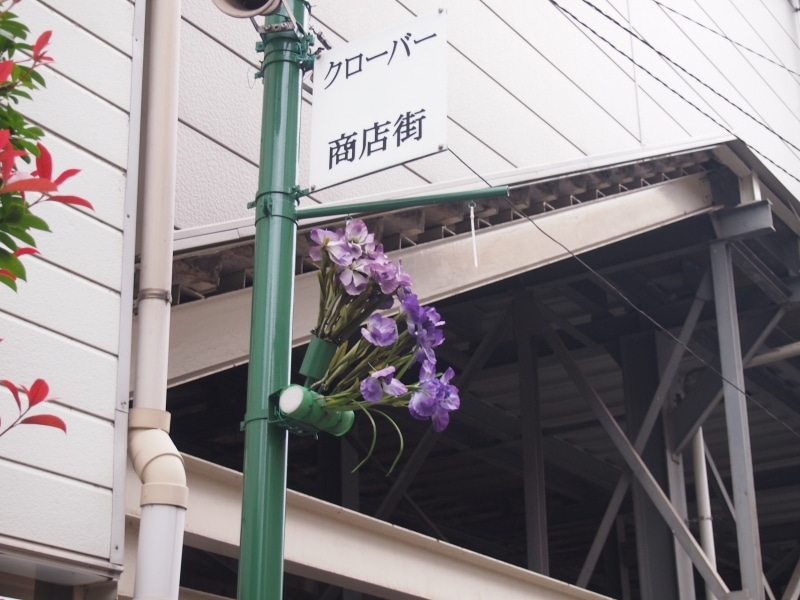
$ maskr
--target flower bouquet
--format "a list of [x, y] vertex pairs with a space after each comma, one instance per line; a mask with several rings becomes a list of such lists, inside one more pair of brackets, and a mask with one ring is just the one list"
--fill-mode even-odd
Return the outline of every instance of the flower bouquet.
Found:
[[[383, 409], [387, 407], [406, 407], [413, 418], [420, 420], [431, 420], [434, 430], [441, 432], [448, 426], [450, 412], [459, 407], [460, 402], [457, 388], [449, 382], [455, 374], [451, 368], [437, 374], [435, 350], [444, 340], [440, 315], [433, 307], [421, 306], [411, 287], [411, 278], [385, 254], [362, 220], [348, 220], [344, 230], [314, 229], [309, 236], [313, 244], [309, 256], [319, 266], [320, 302], [318, 319], [301, 371], [308, 379], [305, 386], [291, 386], [281, 394], [279, 406], [284, 418], [302, 422], [306, 418], [311, 426], [339, 435], [346, 433], [352, 423], [354, 414], [360, 411], [370, 420], [373, 428], [373, 439], [367, 456], [358, 466], [368, 459], [375, 446], [377, 430], [374, 414], [380, 415], [392, 424], [400, 438], [400, 449], [391, 468], [395, 468], [403, 449], [403, 437], [397, 424]], [[392, 317], [380, 314], [396, 306], [399, 302], [398, 312]], [[412, 378], [410, 369], [419, 364], [418, 377]]]

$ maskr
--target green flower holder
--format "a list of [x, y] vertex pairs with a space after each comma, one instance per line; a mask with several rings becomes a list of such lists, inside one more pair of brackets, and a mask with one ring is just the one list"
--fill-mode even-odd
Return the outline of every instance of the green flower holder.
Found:
[[335, 343], [321, 339], [312, 334], [308, 347], [299, 370], [301, 374], [313, 381], [317, 381], [323, 377], [338, 347]]
[[324, 431], [338, 437], [347, 433], [352, 426], [355, 418], [353, 411], [330, 411], [325, 408], [320, 395], [300, 385], [291, 385], [281, 391], [278, 401], [278, 407], [281, 418], [288, 423], [290, 429], [299, 429], [305, 432], [313, 433]]

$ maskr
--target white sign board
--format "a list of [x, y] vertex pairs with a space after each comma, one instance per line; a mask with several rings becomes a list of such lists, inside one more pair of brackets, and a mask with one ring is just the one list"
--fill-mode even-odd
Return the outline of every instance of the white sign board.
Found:
[[447, 119], [445, 11], [422, 17], [319, 54], [314, 65], [310, 171], [310, 190], [317, 190], [444, 150], [446, 146]]

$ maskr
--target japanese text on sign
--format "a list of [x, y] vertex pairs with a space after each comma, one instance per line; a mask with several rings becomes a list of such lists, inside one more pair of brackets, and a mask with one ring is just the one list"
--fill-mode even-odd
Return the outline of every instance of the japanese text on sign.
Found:
[[393, 40], [391, 50], [384, 50], [366, 58], [362, 52], [355, 55], [336, 62], [330, 61], [328, 70], [325, 76], [325, 89], [329, 88], [337, 79], [344, 68], [343, 78], [348, 79], [351, 77], [364, 72], [365, 65], [371, 66], [370, 63], [381, 58], [387, 59], [384, 66], [390, 66], [398, 49], [398, 45], [402, 45], [401, 56], [404, 52], [406, 57], [410, 57], [412, 45], [416, 45], [436, 37], [436, 32], [421, 38], [412, 40], [412, 33], [407, 33], [398, 40]]
[[409, 140], [421, 141], [423, 133], [424, 108], [416, 112], [406, 112], [398, 116], [395, 121], [374, 122], [370, 127], [363, 129], [360, 138], [357, 132], [343, 133], [336, 139], [329, 142], [330, 148], [328, 164], [329, 170], [343, 161], [352, 162], [366, 156], [368, 157], [377, 152], [382, 152], [387, 150], [390, 137], [392, 137], [397, 148]]
[[314, 70], [310, 174], [310, 189], [320, 189], [431, 154], [446, 149], [447, 116], [446, 87], [446, 41], [444, 13], [422, 17], [349, 44], [318, 54]]

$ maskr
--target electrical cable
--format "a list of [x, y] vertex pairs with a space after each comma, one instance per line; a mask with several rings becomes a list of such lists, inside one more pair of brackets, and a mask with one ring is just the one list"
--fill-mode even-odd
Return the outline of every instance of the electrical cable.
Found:
[[[605, 43], [635, 66], [650, 76], [710, 120], [727, 133], [738, 138], [732, 129], [701, 108], [652, 72], [623, 51], [618, 48], [610, 41], [571, 12], [563, 7], [554, 0], [548, 0], [559, 10]], [[753, 146], [747, 145], [750, 149], [796, 182], [800, 183], [800, 178]], [[756, 119], [756, 122], [761, 124], [780, 139], [789, 145], [800, 150], [790, 142]], [[637, 35], [628, 30], [631, 35]], [[587, 0], [582, 0], [590, 5]], [[613, 18], [606, 16], [613, 21]], [[747, 115], [754, 119], [751, 115]]]
[[793, 75], [800, 76], [800, 72], [795, 71], [787, 67], [783, 64], [751, 48], [700, 22], [686, 15], [675, 9], [664, 4], [658, 0], [652, 0], [658, 6], [679, 16], [688, 21], [726, 40], [732, 44], [758, 57], [771, 63], [776, 66], [785, 70]]
[[[510, 199], [506, 196], [504, 199], [509, 205], [512, 211], [525, 217], [539, 232], [561, 248], [572, 258], [634, 310], [667, 336], [675, 343], [681, 345], [685, 351], [695, 358], [703, 365], [709, 369], [722, 380], [762, 409], [769, 416], [782, 425], [800, 440], [800, 433], [784, 420], [778, 417], [745, 390], [741, 389], [736, 383], [727, 379], [721, 371], [711, 364], [645, 311], [636, 305], [626, 294], [607, 278], [592, 267], [564, 244], [547, 232], [529, 215], [517, 211]], [[457, 154], [452, 148], [448, 148], [448, 152], [452, 155], [474, 175], [480, 179], [487, 187], [493, 187], [490, 183]]]
[[[656, 48], [648, 41], [631, 29], [625, 26], [611, 16], [603, 11], [589, 0], [582, 0], [584, 4], [590, 7], [618, 27], [636, 39], [654, 52], [661, 58], [669, 63], [704, 87], [757, 124], [761, 126], [796, 151], [800, 152], [800, 148], [792, 142], [778, 133], [768, 125], [745, 110], [716, 90], [707, 83], [675, 61], [667, 55]], [[562, 11], [566, 11], [554, 0], [549, 1]]]

